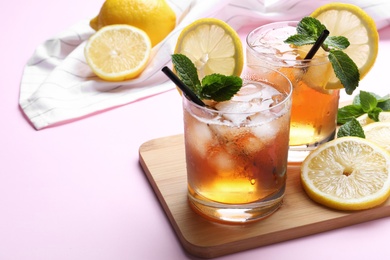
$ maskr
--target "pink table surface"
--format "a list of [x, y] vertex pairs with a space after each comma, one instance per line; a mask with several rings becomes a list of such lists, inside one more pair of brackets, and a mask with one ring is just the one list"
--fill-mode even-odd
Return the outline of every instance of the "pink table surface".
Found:
[[[2, 26], [1, 57], [0, 111], [1, 115], [0, 140], [0, 259], [26, 259], [33, 260], [58, 259], [95, 259], [196, 259], [183, 250], [138, 163], [138, 149], [141, 144], [151, 139], [182, 133], [182, 118], [180, 97], [174, 90], [68, 124], [39, 131], [34, 130], [23, 116], [18, 106], [19, 85], [24, 66], [38, 44], [83, 19], [89, 19], [97, 13], [103, 1], [83, 0], [52, 1], [44, 0], [29, 1], [16, 0], [0, 2], [0, 17]], [[390, 230], [390, 218], [385, 218], [328, 232], [226, 256], [218, 259], [365, 259], [369, 258], [382, 259], [390, 256], [388, 245]], [[381, 31], [380, 53], [376, 64], [372, 71], [361, 83], [360, 89], [372, 90], [383, 95], [389, 93], [390, 87], [387, 79], [390, 48], [390, 28]], [[350, 96], [342, 95], [342, 100], [349, 100]]]

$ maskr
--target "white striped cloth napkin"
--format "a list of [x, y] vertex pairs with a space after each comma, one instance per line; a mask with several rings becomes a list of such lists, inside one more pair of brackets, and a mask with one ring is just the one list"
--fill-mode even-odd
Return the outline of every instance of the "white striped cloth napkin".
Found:
[[[89, 26], [89, 20], [82, 21], [67, 30], [52, 38], [47, 40], [37, 47], [35, 52], [25, 66], [20, 86], [20, 94], [19, 103], [26, 116], [37, 130], [50, 126], [59, 125], [81, 119], [85, 117], [133, 102], [174, 88], [174, 84], [170, 82], [160, 70], [164, 65], [170, 65], [171, 56], [179, 34], [184, 27], [196, 19], [204, 17], [214, 17], [224, 20], [237, 30], [244, 26], [253, 25], [254, 27], [267, 22], [282, 20], [297, 20], [310, 13], [319, 6], [332, 1], [324, 0], [310, 1], [300, 0], [166, 0], [177, 14], [177, 26], [164, 40], [153, 48], [150, 61], [146, 69], [138, 78], [121, 82], [112, 82], [102, 81], [93, 74], [86, 62], [84, 56], [84, 48], [86, 41], [94, 32]], [[345, 2], [353, 3], [365, 9], [375, 20], [378, 28], [384, 27], [390, 24], [390, 3], [386, 0], [350, 0]]]

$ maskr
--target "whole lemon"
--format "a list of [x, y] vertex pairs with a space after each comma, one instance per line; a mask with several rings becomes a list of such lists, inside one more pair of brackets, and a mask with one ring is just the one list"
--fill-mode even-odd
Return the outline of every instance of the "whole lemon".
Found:
[[176, 23], [176, 16], [174, 12], [165, 0], [106, 0], [103, 5], [98, 15], [90, 21], [90, 25], [93, 29], [98, 30], [106, 25], [119, 24], [128, 24], [143, 30], [147, 33], [151, 40], [152, 46], [154, 46], [164, 39], [175, 27]]

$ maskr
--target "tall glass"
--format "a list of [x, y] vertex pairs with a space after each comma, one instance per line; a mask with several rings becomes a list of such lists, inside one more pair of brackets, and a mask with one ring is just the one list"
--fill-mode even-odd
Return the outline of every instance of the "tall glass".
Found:
[[235, 95], [231, 101], [219, 102], [209, 102], [207, 107], [198, 106], [183, 96], [185, 146], [188, 183], [188, 194], [190, 206], [199, 214], [211, 220], [220, 222], [241, 223], [258, 220], [269, 215], [278, 209], [282, 203], [286, 181], [287, 162], [292, 84], [286, 77], [277, 71], [262, 67], [254, 66], [246, 70], [243, 76], [244, 84], [239, 93]]
[[320, 52], [312, 59], [303, 59], [310, 47], [304, 48], [295, 48], [283, 42], [291, 35], [297, 34], [296, 27], [298, 22], [294, 21], [281, 22], [271, 23], [257, 28], [248, 34], [246, 41], [247, 42], [246, 55], [248, 65], [258, 65], [267, 66], [283, 73], [291, 80], [293, 87], [290, 134], [290, 142], [289, 161], [302, 161], [307, 155], [312, 150], [317, 146], [334, 138], [336, 127], [336, 120], [339, 97], [339, 90], [328, 90], [324, 88], [331, 77], [332, 67], [325, 52]]

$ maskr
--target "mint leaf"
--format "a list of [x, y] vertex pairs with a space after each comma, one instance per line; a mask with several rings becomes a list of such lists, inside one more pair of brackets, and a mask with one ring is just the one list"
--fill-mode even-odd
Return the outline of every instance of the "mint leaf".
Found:
[[378, 101], [378, 102], [377, 106], [383, 110], [384, 111], [390, 111], [390, 99], [389, 99], [382, 101]]
[[297, 25], [297, 33], [303, 35], [310, 36], [314, 38], [314, 42], [317, 39], [326, 28], [320, 21], [312, 17], [304, 17]]
[[297, 34], [289, 37], [284, 41], [285, 43], [292, 44], [298, 46], [313, 44], [314, 44], [323, 31], [326, 30], [326, 27], [320, 23], [317, 19], [310, 17], [304, 17], [297, 25]]
[[362, 106], [363, 111], [367, 113], [368, 112], [372, 111], [373, 109], [377, 107], [378, 102], [376, 97], [372, 94], [368, 92], [364, 91], [360, 91], [359, 97], [361, 106]]
[[356, 118], [364, 114], [365, 113], [360, 105], [348, 105], [338, 109], [337, 118], [337, 123], [339, 124], [343, 124], [350, 120], [351, 119]]
[[[380, 108], [384, 111], [390, 111], [390, 94], [387, 95], [383, 97], [381, 97], [378, 95], [372, 92], [366, 92], [368, 93], [375, 97], [377, 100], [377, 104], [376, 106]], [[353, 104], [361, 105], [360, 96], [361, 95], [356, 95], [353, 99], [352, 105]]]
[[384, 111], [390, 111], [390, 94], [387, 95], [381, 98], [378, 98], [378, 102], [377, 107], [381, 108]]
[[201, 85], [200, 81], [198, 77], [197, 70], [195, 66], [189, 58], [182, 54], [173, 54], [172, 57], [172, 62], [176, 71], [177, 74], [180, 80], [186, 85], [198, 96], [200, 96]]
[[201, 97], [205, 99], [211, 99], [219, 102], [229, 100], [239, 91], [242, 85], [242, 80], [240, 77], [232, 76], [227, 76], [219, 74], [212, 74], [205, 76], [202, 80], [202, 85], [203, 87], [201, 93]]
[[339, 79], [343, 85], [347, 94], [352, 94], [353, 92], [359, 84], [360, 76], [359, 70], [353, 60], [349, 58], [349, 56], [342, 51], [338, 50], [331, 49], [328, 56], [333, 68], [336, 75]]
[[[360, 96], [360, 92], [359, 95], [354, 96], [352, 104], [361, 105]], [[369, 93], [373, 96], [378, 100], [379, 103], [381, 99], [382, 101], [382, 98], [378, 95], [372, 92], [366, 92]]]
[[314, 44], [316, 40], [316, 38], [305, 35], [296, 34], [289, 37], [284, 41], [285, 43], [292, 44], [296, 46], [301, 46], [305, 45]]
[[342, 50], [347, 48], [350, 44], [350, 43], [346, 37], [340, 36], [328, 36], [325, 40], [324, 42], [327, 46], [337, 48], [335, 49], [340, 49]]
[[346, 136], [354, 136], [358, 137], [365, 138], [365, 135], [361, 125], [360, 124], [355, 118], [352, 118], [339, 128], [337, 135], [337, 139], [338, 138]]
[[379, 121], [379, 116], [380, 112], [384, 111], [381, 108], [377, 107], [374, 108], [368, 112], [367, 111], [368, 117], [377, 122]]

